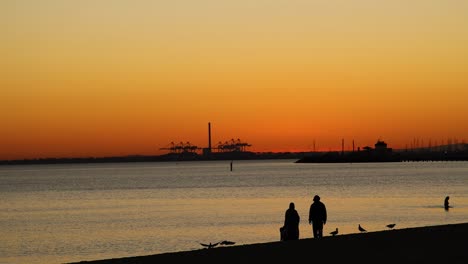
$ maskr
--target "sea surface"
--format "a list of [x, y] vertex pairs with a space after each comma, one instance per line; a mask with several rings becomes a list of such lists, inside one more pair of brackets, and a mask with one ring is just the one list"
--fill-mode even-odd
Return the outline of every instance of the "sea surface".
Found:
[[[343, 163], [331, 164], [293, 163], [296, 160], [263, 160], [241, 161], [234, 160], [231, 172], [229, 161], [161, 162], [0, 166], [0, 263], [62, 263], [202, 249], [201, 243], [213, 243], [223, 240], [235, 241], [237, 245], [279, 241], [279, 229], [283, 224], [285, 211], [293, 201], [301, 217], [299, 238], [312, 238], [312, 231], [308, 221], [308, 211], [314, 195], [318, 194], [328, 209], [328, 220], [324, 229], [325, 236], [339, 227], [339, 235], [357, 233], [359, 223], [370, 232], [387, 230], [386, 224], [395, 223], [398, 229], [414, 227], [468, 222], [468, 162]], [[444, 210], [443, 204], [445, 196], [450, 196], [450, 210]]]

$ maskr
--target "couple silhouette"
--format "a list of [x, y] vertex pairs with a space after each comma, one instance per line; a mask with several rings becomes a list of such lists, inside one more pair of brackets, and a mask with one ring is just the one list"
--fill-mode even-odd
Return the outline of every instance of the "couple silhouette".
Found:
[[[326, 206], [320, 200], [320, 196], [315, 195], [312, 203], [309, 210], [309, 216], [308, 221], [312, 226], [313, 238], [319, 238], [323, 237], [323, 227], [326, 223], [327, 219], [327, 213]], [[280, 229], [280, 241], [295, 240], [299, 240], [299, 229], [300, 217], [295, 207], [294, 202], [291, 202], [288, 208], [285, 213], [284, 225]]]

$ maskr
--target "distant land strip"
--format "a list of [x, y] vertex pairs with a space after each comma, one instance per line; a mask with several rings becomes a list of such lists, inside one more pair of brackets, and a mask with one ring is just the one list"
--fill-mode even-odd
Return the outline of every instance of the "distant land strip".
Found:
[[16, 165], [39, 164], [56, 164], [79, 163], [107, 163], [130, 162], [157, 162], [180, 161], [196, 161], [219, 160], [244, 160], [267, 159], [299, 159], [305, 156], [307, 153], [299, 152], [280, 152], [276, 153], [272, 152], [265, 152], [261, 153], [251, 152], [231, 152], [213, 153], [209, 156], [196, 154], [198, 153], [189, 152], [187, 153], [172, 153], [160, 155], [134, 155], [126, 156], [104, 157], [87, 157], [65, 158], [46, 158], [28, 159], [6, 160], [0, 160], [0, 165]]
[[180, 153], [171, 153], [160, 155], [137, 155], [109, 157], [88, 157], [66, 158], [44, 158], [30, 159], [8, 160], [0, 160], [0, 165], [16, 165], [39, 164], [56, 164], [79, 163], [108, 163], [131, 162], [157, 162], [180, 161], [197, 161], [220, 160], [245, 160], [278, 159], [295, 159], [297, 163], [347, 163], [370, 162], [391, 162], [446, 161], [468, 161], [468, 144], [461, 145], [454, 151], [436, 151], [424, 149], [418, 150], [396, 150], [388, 152], [370, 151], [363, 150], [359, 151], [340, 151], [318, 152], [224, 152], [214, 152], [209, 155], [201, 155], [194, 152]]

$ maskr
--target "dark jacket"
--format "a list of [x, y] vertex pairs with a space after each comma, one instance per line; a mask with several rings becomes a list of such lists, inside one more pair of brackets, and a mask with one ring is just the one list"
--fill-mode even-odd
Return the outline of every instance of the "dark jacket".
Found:
[[319, 201], [315, 201], [311, 204], [309, 212], [309, 222], [318, 223], [326, 223], [327, 219], [327, 213], [325, 205], [321, 202]]

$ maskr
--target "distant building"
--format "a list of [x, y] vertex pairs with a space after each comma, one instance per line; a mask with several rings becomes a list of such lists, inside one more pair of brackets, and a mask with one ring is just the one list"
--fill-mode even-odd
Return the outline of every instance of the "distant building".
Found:
[[376, 144], [374, 145], [375, 147], [375, 151], [380, 152], [392, 152], [392, 148], [387, 148], [387, 143], [383, 142], [385, 141], [378, 140]]
[[383, 142], [385, 141], [379, 140], [374, 144], [374, 150], [372, 147], [368, 146], [363, 147], [364, 150], [368, 152], [372, 152], [374, 151], [377, 153], [387, 153], [392, 152], [392, 148], [387, 148], [387, 143]]

